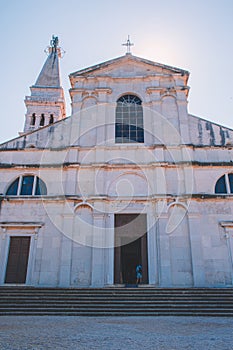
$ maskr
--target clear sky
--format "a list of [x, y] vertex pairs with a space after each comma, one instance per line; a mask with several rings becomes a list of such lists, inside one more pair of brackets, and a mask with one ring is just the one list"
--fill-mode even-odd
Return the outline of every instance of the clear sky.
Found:
[[67, 107], [67, 115], [70, 115], [69, 84], [69, 73], [125, 54], [125, 47], [120, 45], [127, 40], [128, 33], [134, 45], [132, 51], [134, 55], [187, 70], [190, 72], [189, 84], [190, 88], [188, 109], [190, 113], [233, 128], [233, 0], [165, 0], [120, 0], [116, 1], [96, 0], [83, 1], [77, 0], [36, 0], [1, 0], [0, 5], [0, 36], [1, 40], [0, 75], [1, 79], [0, 90], [1, 119], [0, 142], [18, 136], [18, 132], [23, 130], [25, 110], [24, 100], [25, 96], [30, 94], [29, 87], [34, 84], [46, 58], [44, 50], [48, 45], [53, 34], [59, 37], [60, 45], [66, 52], [60, 64], [61, 70], [62, 84], [65, 91]]

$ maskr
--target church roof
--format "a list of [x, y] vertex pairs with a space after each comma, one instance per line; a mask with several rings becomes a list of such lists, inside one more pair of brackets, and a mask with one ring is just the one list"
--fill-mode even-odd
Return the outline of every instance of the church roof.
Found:
[[60, 88], [61, 86], [60, 80], [59, 59], [59, 52], [58, 50], [53, 48], [50, 52], [38, 77], [33, 87], [53, 87]]
[[185, 75], [189, 76], [189, 72], [185, 70], [171, 66], [155, 62], [139, 57], [135, 56], [131, 54], [128, 53], [123, 56], [118, 57], [114, 59], [109, 60], [99, 64], [94, 65], [84, 69], [79, 70], [70, 74], [70, 78], [82, 75], [88, 75], [92, 73], [96, 73], [99, 70], [110, 67], [112, 65], [119, 63], [129, 62], [129, 61], [137, 63], [142, 63], [150, 66], [155, 69], [157, 68], [162, 69], [167, 71], [167, 73], [169, 72], [172, 74], [178, 74]]

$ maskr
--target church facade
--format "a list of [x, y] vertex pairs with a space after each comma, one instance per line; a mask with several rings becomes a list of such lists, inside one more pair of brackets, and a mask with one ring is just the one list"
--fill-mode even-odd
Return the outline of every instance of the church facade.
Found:
[[0, 285], [17, 285], [65, 287], [97, 287], [134, 285], [136, 281], [136, 265], [142, 264], [142, 285], [165, 287], [228, 287], [233, 285], [233, 150], [233, 130], [190, 114], [187, 109], [189, 89], [188, 82], [189, 72], [134, 56], [129, 52], [122, 56], [70, 74], [71, 117], [66, 117], [64, 95], [60, 80], [59, 64], [60, 52], [57, 38], [53, 38], [47, 59], [35, 83], [31, 88], [31, 95], [25, 98], [26, 110], [24, 131], [19, 136], [0, 145]]

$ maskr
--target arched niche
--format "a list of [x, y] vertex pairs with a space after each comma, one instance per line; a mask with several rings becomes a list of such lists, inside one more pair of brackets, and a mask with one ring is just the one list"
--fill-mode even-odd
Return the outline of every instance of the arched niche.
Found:
[[76, 206], [75, 213], [75, 222], [74, 229], [76, 234], [77, 231], [77, 237], [80, 237], [77, 239], [81, 244], [88, 245], [92, 245], [92, 241], [93, 223], [93, 208], [88, 204], [81, 204]]

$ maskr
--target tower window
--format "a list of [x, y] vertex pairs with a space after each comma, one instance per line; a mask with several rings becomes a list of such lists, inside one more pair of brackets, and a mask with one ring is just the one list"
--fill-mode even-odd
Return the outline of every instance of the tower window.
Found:
[[36, 117], [34, 112], [31, 117], [31, 121], [30, 125], [33, 126], [35, 125]]
[[40, 126], [44, 126], [45, 122], [45, 119], [44, 114], [41, 114], [40, 122]]
[[50, 124], [54, 123], [54, 119], [53, 114], [50, 114], [49, 124]]
[[215, 193], [224, 194], [232, 194], [233, 192], [233, 173], [229, 173], [231, 174], [225, 174], [221, 177], [220, 177], [216, 183], [215, 188]]
[[6, 195], [15, 195], [13, 196], [20, 195], [46, 195], [47, 193], [47, 189], [45, 184], [39, 177], [32, 175], [25, 175], [17, 178], [9, 187], [6, 193]]
[[144, 143], [143, 115], [142, 102], [137, 96], [133, 95], [125, 95], [118, 99], [117, 104], [116, 111], [115, 134], [115, 143]]

